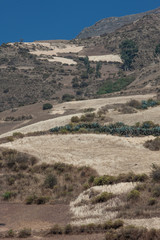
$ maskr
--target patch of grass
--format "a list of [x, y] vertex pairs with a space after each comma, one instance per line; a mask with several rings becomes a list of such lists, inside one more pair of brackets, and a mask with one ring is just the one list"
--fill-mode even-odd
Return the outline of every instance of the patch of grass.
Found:
[[120, 91], [123, 89], [135, 80], [135, 77], [131, 76], [125, 76], [127, 77], [123, 77], [118, 79], [114, 82], [110, 80], [105, 81], [103, 84], [99, 89], [97, 93], [99, 95], [109, 93]]

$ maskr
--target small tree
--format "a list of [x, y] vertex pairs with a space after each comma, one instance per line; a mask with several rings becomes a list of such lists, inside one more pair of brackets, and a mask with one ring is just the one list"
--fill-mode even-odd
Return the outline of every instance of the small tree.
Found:
[[125, 70], [130, 69], [131, 69], [132, 65], [134, 59], [137, 54], [138, 50], [138, 48], [136, 44], [133, 40], [125, 39], [127, 40], [122, 41], [122, 42], [119, 46], [119, 47], [121, 51], [120, 54], [121, 52], [121, 57], [123, 61], [123, 67]]

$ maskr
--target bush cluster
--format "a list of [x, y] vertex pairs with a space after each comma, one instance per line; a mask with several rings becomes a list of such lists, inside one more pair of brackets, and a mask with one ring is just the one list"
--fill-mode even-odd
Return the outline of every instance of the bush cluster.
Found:
[[84, 122], [92, 122], [93, 121], [95, 117], [95, 113], [85, 113], [87, 114], [80, 116], [82, 117], [74, 116], [71, 118], [71, 122], [75, 123]]
[[153, 140], [149, 140], [145, 142], [144, 146], [147, 148], [148, 148], [153, 151], [159, 151], [160, 149], [160, 138], [158, 137]]
[[147, 99], [149, 100], [143, 100], [140, 102], [136, 100], [130, 100], [127, 104], [128, 106], [133, 107], [137, 109], [148, 109], [150, 107], [154, 107], [159, 105], [160, 103], [160, 101], [151, 99]]
[[153, 123], [149, 121], [147, 121], [140, 124], [133, 126], [128, 126], [121, 122], [118, 122], [114, 124], [104, 125], [105, 126], [98, 124], [100, 123], [83, 123], [75, 125], [69, 124], [65, 126], [59, 127], [55, 127], [51, 129], [50, 128], [50, 132], [55, 133], [61, 133], [63, 130], [65, 134], [66, 133], [72, 133], [81, 132], [81, 129], [85, 129], [86, 130], [85, 133], [105, 133], [113, 135], [128, 136], [150, 136], [148, 135], [160, 136], [160, 126]]
[[149, 177], [145, 174], [135, 174], [132, 172], [131, 172], [127, 174], [120, 174], [117, 176], [113, 176], [107, 175], [96, 177], [93, 179], [92, 180], [93, 185], [96, 186], [105, 185], [114, 184], [122, 182], [143, 182], [147, 180], [148, 178]]
[[78, 234], [87, 233], [89, 234], [101, 232], [105, 232], [111, 229], [115, 229], [115, 230], [120, 228], [123, 227], [123, 223], [124, 224], [122, 220], [118, 219], [119, 220], [112, 221], [108, 221], [103, 224], [93, 224], [93, 223], [85, 225], [77, 226], [73, 226], [69, 224], [63, 227], [62, 227], [57, 224], [55, 225], [49, 230], [48, 235], [55, 234], [60, 234], [58, 235], [64, 234], [68, 234], [66, 235], [73, 234]]

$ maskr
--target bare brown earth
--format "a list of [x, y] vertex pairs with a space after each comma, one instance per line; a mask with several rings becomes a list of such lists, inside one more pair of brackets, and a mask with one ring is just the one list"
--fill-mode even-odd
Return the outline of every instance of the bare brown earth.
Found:
[[26, 228], [30, 228], [35, 230], [38, 231], [47, 229], [55, 224], [59, 224], [64, 225], [68, 224], [70, 221], [71, 217], [68, 206], [63, 204], [49, 205], [28, 205], [17, 203], [19, 204], [13, 203], [0, 203], [0, 232], [3, 231], [11, 229], [17, 229], [15, 230]]

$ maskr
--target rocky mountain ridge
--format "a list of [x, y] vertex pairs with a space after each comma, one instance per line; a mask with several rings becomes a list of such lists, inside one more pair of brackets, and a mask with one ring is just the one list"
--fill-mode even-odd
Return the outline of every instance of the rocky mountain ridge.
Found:
[[99, 36], [104, 34], [111, 33], [118, 29], [119, 29], [125, 25], [129, 24], [137, 20], [142, 18], [147, 15], [149, 15], [153, 13], [158, 13], [160, 12], [160, 8], [158, 8], [153, 10], [141, 13], [130, 15], [119, 17], [113, 17], [105, 18], [97, 22], [93, 25], [89, 27], [84, 28], [78, 35], [76, 38], [79, 39], [84, 39], [92, 37]]

